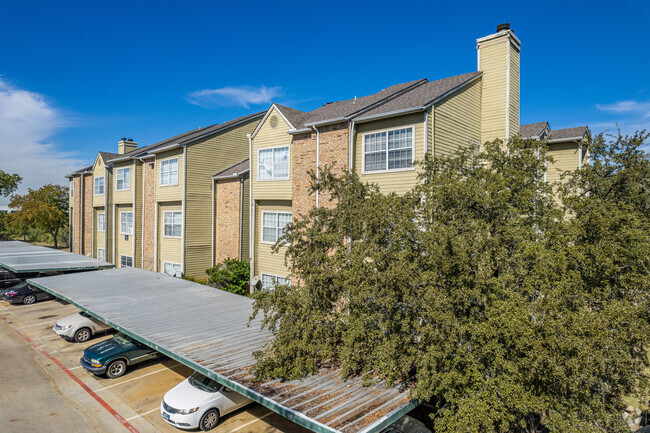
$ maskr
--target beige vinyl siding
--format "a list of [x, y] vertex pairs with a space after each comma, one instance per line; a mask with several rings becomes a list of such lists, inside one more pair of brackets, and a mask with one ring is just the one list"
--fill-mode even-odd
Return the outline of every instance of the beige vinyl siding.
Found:
[[519, 91], [520, 85], [519, 81], [520, 73], [519, 69], [520, 61], [520, 56], [519, 49], [511, 44], [510, 47], [510, 99], [509, 103], [510, 109], [509, 127], [510, 137], [519, 134], [519, 121], [520, 117], [519, 112]]
[[179, 202], [167, 203], [158, 203], [158, 219], [157, 224], [158, 228], [157, 257], [158, 262], [157, 267], [158, 272], [163, 272], [163, 261], [182, 264], [182, 256], [181, 252], [182, 248], [182, 242], [181, 238], [174, 238], [164, 237], [164, 211], [182, 211], [182, 206], [180, 200]]
[[255, 210], [255, 220], [256, 224], [255, 231], [255, 267], [254, 274], [260, 278], [262, 273], [285, 277], [289, 275], [289, 271], [285, 263], [285, 256], [286, 248], [281, 248], [278, 253], [273, 253], [271, 244], [261, 243], [262, 235], [262, 212], [267, 211], [292, 212], [291, 201], [261, 201], [256, 203]]
[[[257, 200], [291, 200], [292, 194], [291, 174], [292, 170], [291, 163], [291, 135], [286, 133], [290, 128], [278, 111], [273, 109], [260, 128], [253, 140], [250, 169], [251, 177], [253, 184], [252, 186], [253, 198]], [[277, 147], [279, 146], [289, 146], [289, 178], [286, 180], [268, 180], [262, 181], [258, 180], [258, 150], [266, 148]], [[271, 118], [277, 117], [277, 125], [274, 129], [270, 124]]]
[[[133, 235], [129, 235], [127, 240], [124, 238], [127, 236], [121, 233], [121, 212], [133, 212], [133, 206], [129, 205], [116, 205], [116, 222], [115, 231], [116, 259], [115, 263], [119, 268], [120, 264], [120, 255], [133, 256]], [[134, 216], [134, 231], [135, 229], [135, 214]], [[134, 267], [135, 265], [135, 259], [134, 261]]]
[[241, 260], [250, 260], [250, 176], [244, 178], [242, 219]]
[[481, 142], [484, 143], [499, 138], [503, 139], [505, 134], [506, 88], [506, 71], [507, 67], [506, 56], [506, 52], [508, 40], [505, 36], [488, 42], [481, 45], [480, 52], [480, 69], [483, 73], [482, 78], [483, 83], [482, 94], [482, 133]]
[[573, 142], [571, 143], [548, 144], [549, 154], [555, 161], [547, 167], [547, 180], [549, 183], [560, 181], [560, 176], [563, 171], [568, 170], [574, 170], [578, 168], [579, 154], [579, 147], [578, 143]]
[[[105, 174], [105, 167], [104, 163], [102, 159], [98, 153], [93, 169], [93, 175], [91, 187], [91, 190], [93, 194], [93, 207], [99, 207], [105, 205], [105, 196], [110, 185], [107, 181]], [[94, 195], [94, 179], [98, 177], [105, 177], [104, 182], [104, 195]], [[75, 191], [75, 195], [80, 192]]]
[[[183, 165], [183, 149], [181, 148], [160, 153], [156, 155], [156, 185], [155, 189], [156, 193], [156, 201], [160, 202], [171, 201], [177, 201], [182, 200], [183, 182], [184, 179], [183, 174], [184, 163]], [[178, 181], [177, 185], [170, 185], [162, 186], [160, 183], [160, 176], [161, 162], [164, 160], [171, 159], [174, 158], [178, 158]]]
[[[105, 211], [103, 207], [99, 208], [93, 208], [93, 246], [94, 250], [93, 253], [93, 257], [97, 258], [97, 250], [104, 247], [106, 257], [105, 241], [105, 237], [106, 231], [98, 231], [98, 214], [104, 213], [105, 223], [106, 221], [106, 216]], [[105, 230], [106, 228], [106, 222], [105, 224]]]
[[479, 79], [460, 91], [446, 98], [434, 106], [434, 127], [433, 148], [434, 156], [450, 156], [460, 148], [468, 147], [473, 142], [480, 143], [480, 99], [481, 83]]
[[[411, 189], [417, 183], [417, 174], [420, 170], [417, 162], [423, 160], [424, 132], [424, 112], [357, 124], [355, 133], [354, 154], [354, 171], [360, 175], [362, 181], [374, 183], [378, 185], [382, 192], [394, 192], [402, 194]], [[415, 140], [414, 157], [416, 164], [414, 168], [409, 170], [370, 174], [362, 174], [363, 166], [363, 135], [367, 133], [402, 127], [408, 127], [414, 125], [414, 134]]]
[[[113, 177], [112, 175], [113, 180], [112, 181], [111, 188], [113, 195], [112, 199], [113, 203], [118, 204], [133, 204], [133, 192], [135, 176], [133, 164], [133, 160], [128, 160], [121, 162], [115, 163], [112, 169]], [[126, 168], [130, 168], [130, 185], [129, 189], [120, 191], [117, 190], [117, 173], [118, 169], [123, 169]]]
[[134, 219], [134, 235], [135, 249], [134, 266], [142, 269], [142, 219], [143, 195], [142, 185], [143, 187], [142, 167], [142, 163], [139, 161], [134, 162], [135, 168], [135, 172], [132, 176], [132, 183], [131, 187], [135, 194]]
[[212, 228], [211, 223], [211, 202], [213, 175], [248, 158], [249, 152], [247, 134], [252, 133], [257, 124], [256, 120], [234, 128], [201, 141], [193, 143], [187, 147], [187, 181], [185, 217], [185, 274], [194, 277], [205, 278], [205, 270], [211, 266], [211, 250], [212, 246], [211, 237]]

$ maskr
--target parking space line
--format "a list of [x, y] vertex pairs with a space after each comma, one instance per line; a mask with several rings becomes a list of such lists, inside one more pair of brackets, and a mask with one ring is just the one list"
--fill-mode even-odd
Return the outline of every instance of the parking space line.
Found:
[[132, 433], [138, 433], [140, 432], [118, 413], [105, 401], [94, 392], [79, 378], [68, 369], [57, 359], [45, 350], [39, 346], [4, 316], [0, 315], [1, 318], [30, 344], [35, 349], [47, 357], [59, 367], [71, 378], [78, 384], [105, 409], [128, 430]]
[[141, 417], [148, 414], [160, 409], [157, 407], [153, 409], [143, 413], [132, 417], [127, 419], [127, 421], [129, 421], [139, 417]]
[[269, 412], [262, 416], [258, 417], [257, 418], [229, 431], [228, 433], [233, 433], [238, 431], [248, 426], [269, 416], [273, 414], [275, 412], [270, 411]]
[[[122, 385], [123, 384], [140, 379], [141, 378], [161, 372], [170, 370], [170, 368], [162, 368], [164, 369], [157, 370], [140, 376], [136, 377], [117, 383], [107, 386], [104, 387], [104, 389], [107, 389]], [[176, 364], [179, 365], [181, 364]]]

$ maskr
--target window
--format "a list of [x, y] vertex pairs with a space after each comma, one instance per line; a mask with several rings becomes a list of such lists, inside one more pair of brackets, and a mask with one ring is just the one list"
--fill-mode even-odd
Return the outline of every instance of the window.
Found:
[[414, 132], [413, 127], [398, 129], [366, 134], [363, 137], [363, 151], [364, 157], [363, 168], [363, 172], [386, 171], [412, 168], [413, 164]]
[[261, 280], [262, 284], [261, 289], [270, 291], [274, 290], [276, 285], [283, 285], [290, 284], [290, 279], [268, 274], [262, 274], [262, 278]]
[[164, 186], [169, 185], [178, 185], [178, 158], [174, 158], [170, 159], [161, 161], [160, 176], [160, 185]]
[[133, 257], [131, 256], [127, 256], [121, 255], [120, 258], [120, 267], [132, 267], [133, 265]]
[[117, 169], [116, 180], [116, 189], [119, 191], [126, 190], [130, 190], [130, 167], [126, 168]]
[[258, 180], [266, 180], [289, 179], [289, 146], [269, 149], [261, 149], [258, 153]]
[[120, 212], [120, 234], [129, 235], [133, 233], [133, 212]]
[[97, 253], [97, 259], [100, 260], [105, 260], [105, 250], [102, 248], [98, 248]]
[[94, 178], [94, 195], [103, 195], [104, 193], [104, 177], [103, 176]]
[[182, 237], [182, 211], [168, 211], [164, 213], [164, 237]]
[[176, 276], [178, 272], [179, 273], [182, 272], [181, 265], [182, 264], [168, 262], [164, 262], [163, 265], [163, 269], [164, 273], [172, 276]]
[[98, 213], [97, 216], [97, 228], [98, 232], [104, 232], [105, 230], [105, 213]]
[[272, 212], [262, 212], [262, 242], [269, 243], [275, 243], [282, 235], [287, 224], [291, 223], [292, 219], [292, 213]]
[[72, 181], [71, 180], [69, 189], [70, 193], [70, 197], [74, 197], [74, 181]]

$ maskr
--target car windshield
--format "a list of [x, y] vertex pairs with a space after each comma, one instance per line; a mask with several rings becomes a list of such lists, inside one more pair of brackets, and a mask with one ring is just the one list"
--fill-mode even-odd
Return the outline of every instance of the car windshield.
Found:
[[194, 373], [189, 379], [190, 384], [196, 388], [209, 392], [213, 393], [218, 391], [222, 387], [217, 382], [199, 373]]
[[88, 313], [87, 313], [83, 311], [82, 311], [78, 313], [80, 314], [78, 315], [81, 315], [83, 317], [89, 317]]
[[12, 289], [22, 289], [27, 287], [28, 286], [26, 282], [23, 282], [19, 284], [12, 287]]
[[115, 341], [124, 346], [126, 346], [132, 344], [132, 340], [127, 336], [121, 333], [117, 333], [113, 338]]

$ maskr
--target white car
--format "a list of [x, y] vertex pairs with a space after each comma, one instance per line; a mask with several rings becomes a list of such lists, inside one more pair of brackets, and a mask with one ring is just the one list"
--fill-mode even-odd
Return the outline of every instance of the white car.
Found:
[[236, 392], [229, 389], [199, 373], [194, 374], [167, 392], [162, 400], [160, 409], [163, 419], [168, 423], [180, 429], [192, 429], [199, 428], [203, 431], [207, 431], [217, 426], [221, 417], [252, 402], [251, 400]]
[[79, 312], [79, 313], [68, 316], [56, 322], [53, 328], [54, 332], [61, 337], [69, 340], [73, 340], [77, 342], [86, 342], [95, 334], [112, 328], [84, 312]]
[[410, 416], [406, 415], [395, 422], [381, 432], [382, 433], [431, 433], [431, 431], [421, 422], [414, 418]]

